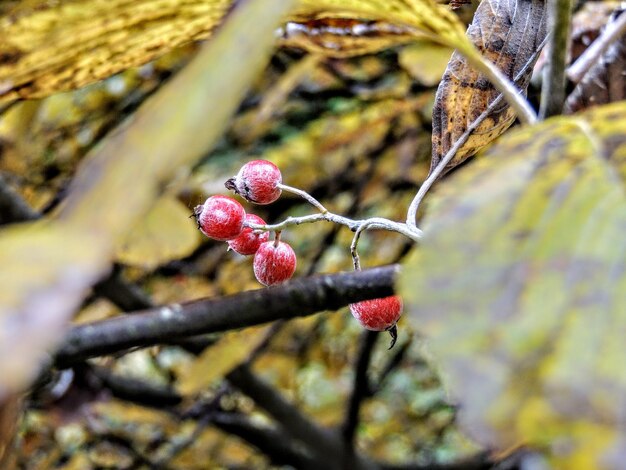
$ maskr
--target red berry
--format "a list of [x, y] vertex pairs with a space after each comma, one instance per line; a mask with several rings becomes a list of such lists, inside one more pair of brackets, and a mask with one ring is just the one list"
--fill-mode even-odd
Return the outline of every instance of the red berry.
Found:
[[199, 229], [207, 236], [216, 240], [223, 241], [234, 239], [242, 233], [244, 227], [245, 211], [242, 205], [234, 199], [227, 196], [216, 195], [208, 198], [203, 205], [196, 206], [194, 210]]
[[256, 279], [263, 285], [268, 286], [283, 282], [291, 278], [296, 269], [296, 254], [289, 244], [282, 242], [269, 241], [261, 244], [254, 257], [253, 268]]
[[[251, 227], [245, 227], [239, 236], [229, 241], [228, 242], [229, 247], [236, 252], [242, 255], [250, 255], [255, 254], [261, 244], [269, 240], [269, 232], [255, 233]], [[253, 223], [262, 225], [266, 224], [264, 220], [255, 214], [246, 214], [245, 222]]]
[[277, 186], [282, 183], [282, 177], [279, 168], [271, 162], [264, 160], [254, 160], [247, 163], [243, 166], [235, 177], [229, 179], [225, 184], [228, 189], [233, 190], [247, 201], [258, 204], [268, 204], [273, 202], [279, 198], [282, 190]]
[[402, 299], [398, 296], [390, 296], [388, 297], [368, 300], [352, 304], [349, 307], [352, 314], [365, 329], [376, 331], [386, 331], [393, 327], [397, 322], [401, 315], [403, 307]]

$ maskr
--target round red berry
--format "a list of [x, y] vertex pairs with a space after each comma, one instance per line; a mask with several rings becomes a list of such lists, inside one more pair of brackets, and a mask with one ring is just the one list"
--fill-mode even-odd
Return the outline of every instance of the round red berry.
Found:
[[[242, 255], [254, 255], [262, 243], [268, 241], [269, 237], [269, 232], [255, 233], [253, 229], [245, 226], [241, 234], [228, 242], [229, 247], [236, 252]], [[246, 214], [245, 221], [247, 223], [252, 223], [261, 225], [265, 225], [266, 223], [262, 218], [254, 214]]]
[[292, 277], [296, 269], [296, 254], [290, 245], [284, 242], [269, 241], [261, 244], [254, 257], [253, 268], [256, 279], [262, 284], [266, 286], [271, 286], [286, 281]]
[[225, 241], [233, 239], [240, 235], [244, 228], [244, 222], [246, 214], [242, 205], [234, 199], [227, 196], [216, 195], [208, 198], [203, 205], [196, 206], [194, 210], [199, 229], [207, 236], [216, 240]]
[[229, 179], [225, 184], [227, 188], [233, 190], [247, 201], [258, 204], [268, 204], [277, 200], [281, 194], [281, 190], [278, 186], [282, 183], [282, 177], [279, 168], [271, 162], [264, 160], [254, 160], [247, 163], [243, 166], [235, 177]]
[[365, 329], [376, 331], [384, 331], [388, 330], [394, 326], [400, 318], [403, 307], [402, 299], [398, 296], [390, 296], [388, 297], [368, 300], [348, 305], [352, 314]]

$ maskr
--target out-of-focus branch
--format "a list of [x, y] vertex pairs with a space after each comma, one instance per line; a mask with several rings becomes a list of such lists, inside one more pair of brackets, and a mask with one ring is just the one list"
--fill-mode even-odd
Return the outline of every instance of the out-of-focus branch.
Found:
[[273, 427], [260, 427], [254, 424], [246, 417], [237, 413], [222, 413], [215, 413], [211, 418], [210, 423], [223, 431], [238, 437], [242, 439], [258, 449], [269, 458], [274, 465], [288, 465], [295, 468], [305, 470], [317, 470], [328, 467], [327, 461], [311, 455], [304, 449], [294, 444], [292, 437], [279, 428]]
[[[123, 311], [129, 311], [149, 308], [153, 306], [152, 302], [146, 294], [137, 286], [129, 283], [122, 278], [119, 268], [112, 270], [109, 276], [94, 286], [94, 290], [97, 294], [107, 298]], [[0, 174], [0, 225], [39, 219], [41, 215], [27, 204], [20, 195], [13, 190]]]
[[565, 91], [566, 79], [565, 74], [572, 8], [572, 0], [547, 0], [548, 14], [548, 27], [551, 32], [550, 41], [548, 47], [548, 62], [544, 72], [541, 99], [540, 116], [543, 120], [548, 117], [561, 114], [566, 95]]
[[581, 81], [590, 68], [596, 64], [609, 46], [621, 38], [626, 32], [626, 14], [622, 13], [615, 21], [609, 23], [602, 33], [578, 59], [578, 60], [567, 69], [567, 76], [572, 82], [577, 83]]
[[8, 223], [32, 220], [39, 218], [39, 214], [34, 210], [11, 188], [2, 175], [0, 175], [0, 225], [8, 224]]
[[338, 434], [330, 430], [318, 426], [306, 417], [293, 405], [286, 400], [273, 388], [253, 374], [247, 366], [243, 365], [238, 367], [229, 373], [226, 378], [234, 386], [252, 398], [258, 406], [267, 412], [291, 435], [311, 449], [318, 457], [326, 462], [325, 468], [332, 470], [339, 470], [343, 468], [358, 469], [378, 469], [377, 465], [358, 455], [353, 455]]
[[133, 347], [152, 345], [178, 338], [231, 330], [288, 318], [301, 317], [325, 310], [334, 310], [354, 302], [393, 295], [393, 285], [400, 267], [393, 265], [356, 272], [322, 275], [296, 279], [279, 286], [244, 292], [229, 296], [199, 300], [183, 304], [174, 304], [105, 320], [77, 326], [71, 329], [56, 354], [55, 361], [57, 366], [65, 367], [89, 358], [121, 351]]
[[370, 389], [369, 379], [367, 373], [369, 367], [374, 346], [378, 337], [378, 332], [366, 330], [362, 335], [360, 348], [355, 368], [355, 373], [352, 390], [341, 431], [346, 445], [349, 449], [353, 449], [354, 434], [358, 424], [360, 407], [363, 400], [368, 397]]

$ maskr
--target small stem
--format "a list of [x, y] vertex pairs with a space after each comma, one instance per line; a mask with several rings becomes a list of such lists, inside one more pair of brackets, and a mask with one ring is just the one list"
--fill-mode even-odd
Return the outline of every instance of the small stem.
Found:
[[276, 249], [279, 245], [281, 235], [281, 231], [279, 230], [277, 231], [275, 231], [274, 243], [273, 245]]
[[577, 60], [576, 62], [567, 69], [567, 76], [573, 83], [579, 83], [591, 67], [596, 64], [602, 55], [607, 49], [612, 44], [623, 35], [626, 33], [626, 14], [622, 13], [616, 20], [608, 24], [602, 33], [585, 51]]
[[566, 82], [565, 73], [572, 8], [572, 0], [548, 0], [549, 29], [552, 33], [548, 50], [548, 63], [544, 70], [541, 98], [540, 115], [542, 119], [552, 116], [561, 114], [566, 93], [565, 86]]
[[299, 217], [289, 217], [280, 223], [268, 225], [249, 223], [248, 226], [254, 230], [265, 231], [279, 231], [291, 226], [300, 225], [306, 223], [312, 223], [320, 221], [326, 221], [346, 226], [353, 231], [363, 230], [371, 228], [376, 229], [383, 229], [399, 233], [416, 242], [422, 238], [423, 233], [418, 227], [409, 227], [405, 224], [378, 217], [360, 220], [355, 220], [329, 212], [316, 214]]
[[360, 271], [361, 269], [360, 258], [358, 254], [357, 247], [360, 236], [364, 229], [362, 224], [356, 231], [351, 244], [350, 248], [353, 261], [353, 266], [355, 271]]
[[306, 191], [280, 183], [276, 186], [281, 190], [295, 194], [301, 197], [314, 206], [323, 214], [329, 211], [317, 200], [312, 196], [306, 192]]

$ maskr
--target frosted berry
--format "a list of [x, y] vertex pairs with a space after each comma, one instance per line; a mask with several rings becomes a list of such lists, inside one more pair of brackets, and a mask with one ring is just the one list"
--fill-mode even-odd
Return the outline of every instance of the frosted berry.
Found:
[[389, 330], [395, 326], [401, 315], [403, 307], [402, 299], [398, 296], [389, 296], [389, 297], [367, 300], [352, 304], [349, 307], [352, 314], [365, 329], [376, 331], [384, 331]]
[[242, 205], [234, 199], [227, 196], [216, 195], [208, 198], [203, 205], [196, 206], [194, 212], [199, 228], [205, 235], [216, 240], [223, 241], [232, 240], [241, 234], [244, 228], [244, 222], [246, 215], [245, 211]]
[[249, 202], [260, 204], [268, 204], [277, 200], [281, 193], [281, 189], [277, 186], [282, 183], [282, 177], [279, 168], [271, 162], [264, 160], [254, 160], [245, 164], [240, 170], [236, 176], [226, 181], [225, 186], [229, 189], [234, 191]]
[[[245, 226], [241, 234], [228, 242], [229, 247], [236, 252], [242, 255], [254, 255], [262, 243], [268, 241], [269, 237], [269, 232], [254, 233], [253, 229]], [[248, 222], [263, 225], [267, 224], [262, 218], [254, 214], [246, 214], [245, 222]]]
[[296, 254], [290, 245], [284, 242], [269, 241], [261, 244], [254, 257], [253, 268], [256, 279], [265, 286], [269, 286], [283, 282], [291, 278], [296, 269]]

